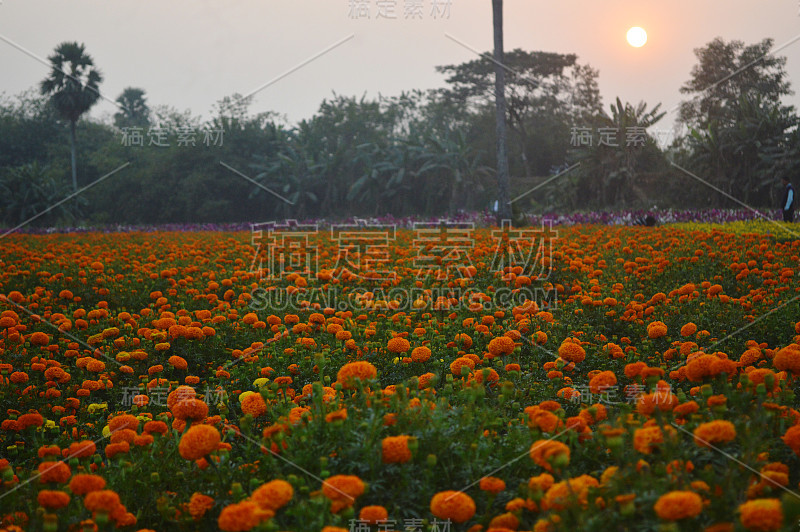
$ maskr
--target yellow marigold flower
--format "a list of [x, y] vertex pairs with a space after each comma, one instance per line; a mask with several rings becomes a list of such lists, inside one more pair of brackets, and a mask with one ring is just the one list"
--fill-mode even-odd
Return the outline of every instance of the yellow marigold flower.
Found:
[[462, 523], [467, 521], [473, 517], [476, 510], [476, 506], [472, 498], [468, 495], [459, 491], [452, 491], [448, 490], [435, 494], [432, 498], [430, 504], [430, 509], [433, 515], [440, 519], [448, 519], [456, 523]]
[[783, 522], [783, 511], [780, 499], [772, 498], [770, 499], [757, 499], [746, 502], [739, 506], [740, 519], [744, 527], [748, 530], [762, 532], [776, 531], [781, 529]]
[[283, 480], [273, 480], [262, 485], [253, 492], [250, 499], [261, 507], [269, 510], [276, 511], [286, 505], [292, 499], [294, 492], [293, 487], [287, 482]]
[[654, 509], [656, 513], [661, 519], [672, 521], [695, 517], [700, 514], [703, 508], [702, 498], [696, 493], [689, 491], [672, 491], [661, 496], [654, 505]]
[[411, 436], [405, 435], [385, 437], [382, 441], [382, 459], [384, 463], [406, 463], [413, 457], [408, 445]]
[[193, 425], [182, 435], [179, 445], [179, 453], [184, 459], [191, 460], [196, 460], [202, 458], [217, 449], [221, 439], [219, 431], [212, 425]]
[[694, 430], [695, 442], [698, 446], [704, 447], [708, 447], [712, 444], [726, 443], [732, 441], [736, 436], [736, 431], [733, 423], [725, 420], [714, 420], [716, 421], [707, 422], [700, 425]]

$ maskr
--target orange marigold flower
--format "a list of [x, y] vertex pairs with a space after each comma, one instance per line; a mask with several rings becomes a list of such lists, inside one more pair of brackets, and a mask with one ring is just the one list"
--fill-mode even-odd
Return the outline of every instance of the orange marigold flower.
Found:
[[70, 444], [69, 448], [65, 450], [64, 456], [68, 457], [87, 458], [96, 452], [96, 444], [90, 440], [85, 440], [80, 442], [75, 442]]
[[44, 462], [38, 465], [39, 481], [42, 482], [65, 483], [71, 478], [71, 471], [69, 467], [66, 463], [60, 461], [58, 462]]
[[430, 359], [431, 355], [431, 350], [427, 347], [421, 346], [413, 349], [411, 353], [411, 358], [413, 362], [425, 362]]
[[743, 525], [747, 530], [764, 532], [781, 530], [783, 523], [783, 512], [781, 501], [775, 498], [769, 499], [757, 499], [746, 502], [739, 506], [740, 519]]
[[643, 415], [651, 415], [657, 409], [663, 412], [670, 411], [679, 404], [679, 398], [673, 394], [659, 390], [654, 393], [644, 394], [638, 397], [636, 407], [638, 412]]
[[356, 498], [363, 494], [365, 489], [364, 483], [358, 476], [350, 475], [335, 475], [323, 481], [322, 489], [323, 495], [332, 501], [339, 501], [348, 506], [352, 504]]
[[655, 448], [655, 446], [664, 442], [665, 434], [671, 437], [676, 435], [675, 429], [669, 426], [662, 427], [656, 426], [649, 426], [635, 430], [634, 435], [633, 443], [635, 450], [643, 454], [650, 454]]
[[476, 510], [476, 506], [473, 499], [468, 495], [460, 491], [453, 491], [449, 490], [435, 494], [432, 498], [430, 504], [430, 509], [433, 515], [440, 519], [448, 519], [456, 523], [462, 523], [467, 521], [473, 517]]
[[714, 420], [716, 421], [707, 422], [700, 425], [694, 430], [695, 442], [698, 446], [704, 447], [708, 447], [712, 444], [726, 443], [736, 438], [736, 431], [733, 423], [725, 420]]
[[531, 458], [536, 464], [550, 472], [553, 472], [553, 464], [560, 468], [569, 464], [570, 455], [570, 449], [566, 444], [553, 440], [537, 440], [531, 447], [529, 452]]
[[617, 377], [613, 371], [603, 371], [591, 378], [589, 384], [590, 392], [594, 394], [600, 394], [604, 391], [608, 390], [617, 384]]
[[341, 420], [342, 421], [347, 419], [347, 408], [343, 408], [331, 412], [326, 414], [325, 418], [326, 422], [330, 422], [337, 421]]
[[561, 510], [567, 507], [570, 503], [575, 502], [582, 506], [588, 505], [588, 492], [590, 487], [599, 487], [599, 481], [589, 475], [581, 475], [581, 476], [553, 484], [547, 491], [542, 501], [543, 508], [557, 510]]
[[172, 409], [172, 412], [175, 418], [179, 420], [186, 420], [201, 421], [208, 416], [209, 408], [207, 404], [202, 400], [194, 398], [181, 400], [175, 403]]
[[507, 336], [502, 336], [492, 339], [489, 343], [487, 349], [492, 356], [501, 356], [511, 354], [514, 350], [516, 346], [513, 340]]
[[475, 361], [471, 358], [464, 356], [455, 359], [450, 365], [450, 370], [453, 375], [458, 377], [462, 376], [463, 371], [462, 368], [466, 367], [470, 370], [474, 369], [475, 365]]
[[116, 416], [109, 420], [108, 425], [109, 428], [112, 433], [122, 429], [130, 429], [135, 431], [138, 427], [139, 421], [135, 416], [128, 414], [125, 414]]
[[143, 429], [143, 433], [154, 433], [165, 434], [168, 432], [168, 428], [166, 424], [162, 421], [149, 421], [144, 424]]
[[184, 370], [188, 369], [188, 362], [183, 358], [174, 354], [173, 356], [169, 357], [168, 362], [171, 365], [176, 369], [180, 370]]
[[35, 332], [29, 337], [29, 342], [33, 345], [43, 346], [48, 345], [50, 341], [50, 336], [43, 332]]
[[176, 404], [183, 401], [189, 402], [196, 398], [196, 392], [193, 387], [185, 385], [181, 385], [167, 395], [167, 407], [171, 410], [173, 410]]
[[479, 488], [483, 491], [485, 491], [496, 495], [506, 489], [506, 483], [502, 479], [495, 477], [484, 477], [480, 479]]
[[54, 510], [68, 506], [70, 501], [70, 495], [66, 492], [55, 490], [42, 490], [38, 493], [37, 500], [39, 505], [47, 509]]
[[385, 507], [377, 505], [367, 506], [362, 508], [359, 514], [359, 520], [369, 524], [375, 525], [388, 520], [388, 512]]
[[267, 410], [267, 406], [261, 394], [259, 393], [249, 393], [241, 402], [241, 408], [243, 413], [250, 414], [254, 417], [262, 416]]
[[533, 477], [529, 479], [528, 487], [530, 491], [534, 492], [538, 491], [542, 493], [546, 492], [554, 483], [554, 477], [547, 473], [543, 473], [537, 476]]
[[37, 412], [32, 413], [27, 413], [20, 416], [17, 420], [20, 428], [19, 430], [23, 430], [29, 427], [34, 426], [38, 427], [44, 425], [44, 419], [42, 415]]
[[702, 498], [696, 493], [689, 491], [672, 491], [661, 496], [654, 505], [654, 509], [656, 513], [661, 519], [673, 521], [694, 517], [700, 514], [703, 508]]
[[410, 348], [410, 343], [405, 338], [399, 337], [395, 337], [388, 341], [387, 347], [390, 352], [397, 353], [403, 353], [407, 352]]
[[209, 509], [213, 507], [215, 501], [212, 497], [196, 492], [192, 494], [189, 502], [188, 511], [194, 520], [200, 520]]
[[782, 438], [783, 442], [795, 452], [800, 457], [800, 425], [794, 425], [787, 430]]
[[384, 463], [403, 463], [407, 462], [413, 457], [408, 445], [411, 436], [405, 435], [385, 437], [382, 441], [382, 459]]
[[106, 484], [106, 480], [99, 476], [90, 474], [76, 474], [71, 478], [69, 485], [70, 491], [76, 495], [82, 496], [94, 491], [102, 490]]
[[248, 501], [244, 501], [239, 503], [230, 504], [223, 509], [218, 518], [218, 527], [225, 532], [245, 532], [250, 530], [258, 525], [263, 521], [273, 516], [274, 512], [259, 507], [256, 503]]
[[790, 372], [794, 375], [800, 375], [800, 346], [793, 344], [778, 351], [773, 359], [773, 363], [776, 369], [780, 371], [786, 371]]
[[276, 511], [286, 505], [292, 499], [294, 492], [293, 487], [287, 482], [283, 480], [273, 480], [262, 485], [253, 492], [250, 499], [261, 507], [269, 510]]
[[377, 376], [377, 370], [374, 365], [366, 361], [356, 361], [345, 364], [341, 367], [337, 374], [337, 380], [342, 383], [345, 388], [349, 388], [353, 386], [354, 379], [367, 380], [375, 379]]
[[660, 338], [666, 336], [668, 330], [666, 324], [660, 321], [655, 321], [648, 324], [647, 329], [648, 337], [651, 339], [655, 339]]
[[191, 460], [197, 460], [216, 450], [221, 439], [219, 431], [213, 425], [192, 425], [183, 435], [179, 444], [179, 453], [184, 459]]
[[682, 326], [680, 332], [681, 336], [686, 337], [693, 335], [697, 332], [697, 327], [695, 323], [689, 322]]
[[84, 506], [89, 510], [93, 512], [105, 512], [111, 514], [121, 503], [119, 495], [114, 490], [99, 490], [97, 491], [93, 491], [87, 494], [84, 500]]
[[112, 458], [118, 454], [123, 453], [128, 453], [130, 450], [130, 444], [126, 440], [121, 442], [113, 443], [109, 443], [105, 448], [105, 453], [108, 458]]
[[468, 334], [460, 333], [455, 336], [454, 341], [456, 344], [464, 349], [468, 349], [472, 347], [473, 343], [472, 339]]
[[568, 362], [580, 363], [585, 359], [586, 355], [585, 351], [581, 345], [575, 340], [571, 342], [569, 339], [564, 341], [558, 349], [558, 353], [561, 358]]
[[526, 407], [525, 410], [529, 417], [529, 426], [539, 428], [541, 431], [551, 433], [558, 429], [563, 424], [560, 418], [555, 414], [538, 406]]

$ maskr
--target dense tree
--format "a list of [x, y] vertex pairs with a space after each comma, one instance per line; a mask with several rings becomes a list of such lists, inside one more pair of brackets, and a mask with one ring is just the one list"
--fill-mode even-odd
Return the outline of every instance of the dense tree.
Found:
[[648, 192], [657, 190], [642, 179], [648, 174], [665, 168], [665, 160], [653, 137], [646, 131], [664, 118], [665, 112], [660, 111], [660, 103], [648, 111], [645, 101], [635, 106], [629, 103], [623, 104], [619, 98], [610, 108], [611, 114], [601, 113], [593, 122], [594, 130], [600, 134], [593, 136], [590, 143], [576, 148], [571, 155], [571, 162], [581, 163], [563, 182], [573, 184], [574, 188], [568, 195], [573, 198], [573, 208], [600, 207], [610, 205], [646, 206], [658, 198], [648, 198]]
[[98, 88], [103, 79], [101, 73], [94, 66], [93, 60], [85, 51], [85, 46], [76, 42], [64, 42], [57, 46], [54, 53], [48, 58], [51, 64], [51, 71], [50, 76], [41, 82], [40, 89], [43, 95], [49, 95], [54, 107], [62, 118], [68, 121], [70, 128], [72, 179], [73, 189], [77, 191], [76, 124], [80, 117], [90, 109], [98, 100], [100, 96]]
[[[504, 63], [506, 67], [507, 123], [513, 134], [514, 146], [510, 151], [512, 161], [519, 162], [516, 166], [525, 177], [546, 174], [550, 168], [563, 162], [569, 138], [570, 125], [586, 125], [601, 112], [601, 101], [597, 80], [598, 72], [589, 66], [578, 64], [576, 55], [545, 52], [529, 52], [516, 49], [504, 54]], [[467, 107], [475, 114], [494, 104], [493, 75], [495, 64], [485, 55], [478, 59], [457, 65], [439, 66], [436, 70], [447, 75], [448, 88], [442, 94]]]
[[705, 46], [694, 51], [699, 63], [691, 70], [691, 79], [680, 88], [681, 93], [691, 95], [691, 99], [682, 103], [680, 109], [680, 121], [697, 129], [705, 129], [714, 121], [723, 127], [735, 125], [741, 117], [740, 106], [743, 97], [758, 96], [765, 105], [779, 105], [782, 97], [792, 93], [785, 69], [787, 57], [770, 54], [774, 40], [767, 38], [756, 44], [746, 45], [741, 41], [735, 40], [727, 42], [720, 38], [716, 38]]
[[745, 203], [763, 206], [773, 203], [774, 190], [779, 180], [779, 174], [788, 170], [799, 161], [790, 141], [799, 121], [794, 108], [783, 105], [780, 98], [792, 93], [785, 69], [786, 57], [771, 54], [773, 39], [765, 39], [759, 43], [747, 45], [740, 41], [726, 42], [718, 38], [696, 51], [699, 63], [692, 69], [690, 80], [681, 88], [681, 92], [693, 95], [692, 99], [681, 104], [680, 120], [688, 127], [689, 133], [683, 141], [685, 151], [681, 160], [690, 171], [708, 183], [698, 188], [698, 182], [691, 185], [710, 204], [720, 206], [738, 206], [734, 198]]

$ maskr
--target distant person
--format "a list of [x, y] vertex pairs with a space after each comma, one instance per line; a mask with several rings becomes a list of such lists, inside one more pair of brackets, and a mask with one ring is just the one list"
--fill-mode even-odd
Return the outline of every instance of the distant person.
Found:
[[633, 225], [652, 227], [657, 224], [657, 220], [653, 215], [648, 215], [643, 218], [640, 217], [633, 221]]
[[795, 207], [797, 203], [794, 189], [788, 177], [783, 175], [782, 181], [785, 188], [781, 203], [781, 207], [783, 215], [783, 221], [788, 222], [793, 222]]

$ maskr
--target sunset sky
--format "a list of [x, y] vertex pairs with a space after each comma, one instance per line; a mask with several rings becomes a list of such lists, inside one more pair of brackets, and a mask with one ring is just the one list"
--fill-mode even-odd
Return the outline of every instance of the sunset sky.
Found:
[[[37, 85], [48, 73], [47, 67], [5, 41], [10, 40], [31, 54], [44, 60], [61, 41], [82, 41], [105, 77], [100, 90], [113, 101], [126, 86], [145, 88], [150, 105], [167, 104], [207, 116], [214, 102], [227, 95], [248, 93], [351, 35], [348, 41], [257, 94], [250, 111], [278, 111], [294, 121], [310, 116], [331, 92], [347, 95], [397, 94], [404, 89], [441, 87], [444, 78], [435, 72], [435, 66], [472, 60], [476, 55], [458, 42], [482, 52], [492, 48], [491, 2], [487, 0], [452, 0], [449, 17], [432, 17], [432, 0], [423, 0], [422, 20], [404, 18], [405, 0], [395, 0], [396, 19], [376, 18], [379, 0], [368, 0], [370, 18], [351, 18], [350, 0], [169, 0], [155, 3], [136, 0], [0, 0], [0, 60], [5, 74], [0, 79], [0, 90], [8, 96]], [[695, 58], [693, 51], [718, 36], [753, 43], [770, 36], [778, 47], [800, 36], [800, 7], [797, 0], [674, 0], [670, 2], [609, 0], [560, 0], [552, 3], [535, 0], [505, 0], [506, 47], [574, 54], [600, 71], [600, 87], [606, 109], [617, 96], [634, 103], [644, 100], [651, 107], [660, 101], [666, 111], [680, 101], [679, 87], [688, 80]], [[788, 57], [787, 69], [795, 91], [800, 87], [800, 39], [777, 53]], [[626, 41], [626, 32], [635, 25], [648, 31], [647, 45], [633, 49]], [[109, 116], [116, 108], [104, 101], [91, 112], [94, 117]], [[800, 108], [800, 96], [794, 95], [786, 101]], [[673, 115], [662, 123], [671, 126]]]

